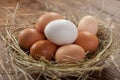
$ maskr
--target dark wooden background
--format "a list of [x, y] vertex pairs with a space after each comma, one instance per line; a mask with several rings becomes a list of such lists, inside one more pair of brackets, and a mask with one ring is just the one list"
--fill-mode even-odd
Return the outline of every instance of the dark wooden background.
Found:
[[[0, 0], [0, 6], [13, 7], [15, 7], [17, 3], [18, 2], [20, 1], [21, 3], [21, 9], [26, 9], [41, 10], [45, 10], [53, 8], [59, 12], [62, 13], [63, 11], [67, 13], [71, 12], [73, 15], [80, 16], [80, 17], [86, 15], [96, 15], [101, 10], [102, 6], [102, 0], [4, 0]], [[120, 13], [120, 0], [104, 0], [104, 11], [97, 17], [100, 19], [106, 22], [109, 22], [113, 16], [117, 13]], [[120, 72], [119, 70], [115, 70], [115, 69], [114, 65], [113, 68], [109, 68], [105, 69], [102, 73], [102, 76], [101, 77], [95, 76], [97, 73], [94, 74], [94, 77], [97, 77], [96, 80], [120, 80]], [[117, 31], [119, 35], [120, 25], [120, 14], [119, 14], [114, 17], [113, 24], [114, 24], [116, 28], [116, 33]], [[1, 76], [3, 76], [3, 79], [5, 80], [9, 80], [6, 75], [3, 74], [4, 70], [0, 67], [0, 80], [2, 80]], [[6, 51], [5, 51], [2, 43], [0, 40], [0, 55], [2, 55], [6, 53]], [[5, 66], [7, 70], [8, 69], [9, 63], [9, 62], [4, 65]], [[7, 61], [6, 55], [5, 57], [6, 61]], [[119, 57], [118, 61], [120, 59]], [[47, 9], [46, 7], [47, 4]], [[1, 13], [0, 16], [2, 15]], [[0, 30], [2, 29], [1, 27]], [[0, 61], [1, 63], [1, 58]], [[3, 63], [5, 63], [4, 61]], [[48, 5], [49, 4], [51, 5]]]

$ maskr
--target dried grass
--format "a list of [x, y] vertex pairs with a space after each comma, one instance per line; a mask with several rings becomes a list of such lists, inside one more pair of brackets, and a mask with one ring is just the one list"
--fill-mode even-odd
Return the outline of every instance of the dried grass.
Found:
[[[28, 52], [23, 51], [20, 47], [17, 41], [17, 36], [22, 29], [29, 27], [34, 27], [34, 24], [39, 16], [46, 12], [47, 11], [36, 11], [35, 13], [27, 14], [23, 14], [18, 11], [19, 7], [19, 5], [18, 3], [15, 9], [14, 7], [14, 11], [12, 14], [11, 11], [11, 9], [5, 7], [1, 7], [0, 11], [2, 12], [4, 9], [4, 13], [6, 10], [6, 13], [10, 13], [10, 14], [8, 14], [2, 19], [1, 20], [3, 23], [2, 27], [5, 27], [6, 36], [3, 36], [1, 33], [0, 35], [5, 44], [8, 51], [8, 55], [10, 56], [11, 63], [15, 71], [16, 77], [19, 72], [20, 72], [24, 75], [25, 79], [26, 80], [34, 80], [30, 74], [28, 73], [37, 73], [41, 74], [37, 77], [39, 78], [42, 74], [44, 76], [46, 80], [52, 79], [53, 80], [60, 80], [61, 77], [72, 76], [78, 77], [78, 80], [82, 78], [85, 80], [90, 77], [88, 76], [93, 73], [95, 71], [101, 71], [104, 67], [103, 62], [104, 64], [105, 59], [116, 50], [116, 45], [113, 44], [115, 43], [114, 40], [117, 37], [113, 36], [113, 32], [111, 26], [111, 21], [110, 23], [106, 25], [107, 24], [100, 20], [98, 21], [100, 21], [98, 34], [97, 35], [99, 39], [100, 44], [98, 50], [94, 53], [96, 54], [88, 55], [85, 61], [76, 62], [76, 64], [66, 64], [60, 63], [62, 64], [57, 63], [54, 61], [49, 61], [47, 60], [43, 57], [38, 61], [35, 60], [30, 56], [26, 54]], [[66, 18], [72, 21], [77, 25], [78, 19], [79, 18], [71, 14], [65, 14]], [[11, 80], [11, 79], [12, 78], [8, 79]], [[8, 76], [9, 78], [9, 73]]]

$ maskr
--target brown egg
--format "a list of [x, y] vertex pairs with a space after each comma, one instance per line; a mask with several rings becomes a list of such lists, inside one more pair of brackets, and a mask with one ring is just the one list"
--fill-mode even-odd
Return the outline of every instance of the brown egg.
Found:
[[59, 48], [56, 52], [55, 56], [55, 60], [60, 63], [74, 63], [81, 60], [84, 60], [86, 54], [85, 53], [84, 49], [78, 45], [74, 44], [67, 44], [69, 45], [65, 45]]
[[85, 51], [88, 51], [93, 52], [97, 50], [99, 44], [98, 39], [96, 36], [86, 31], [82, 31], [78, 33], [78, 37], [76, 41], [75, 40], [75, 44], [77, 44], [84, 48]]
[[42, 40], [38, 41], [32, 45], [32, 47], [30, 49], [30, 55], [35, 59], [39, 60], [41, 57], [42, 56], [49, 60], [51, 60], [54, 56], [55, 53], [57, 49], [57, 46], [51, 42], [47, 40]]
[[85, 16], [79, 21], [78, 28], [79, 31], [87, 31], [95, 35], [97, 34], [98, 28], [98, 21], [95, 17], [88, 15], [86, 16]]
[[39, 18], [38, 21], [35, 26], [36, 30], [40, 31], [40, 32], [44, 33], [44, 29], [46, 25], [50, 22], [54, 20], [60, 19], [64, 19], [64, 16], [61, 15], [57, 13], [53, 12], [49, 12], [47, 13], [46, 13]]
[[45, 39], [45, 36], [43, 34], [32, 28], [27, 28], [25, 29], [19, 33], [18, 38], [18, 42], [21, 47], [26, 50], [30, 49], [30, 48], [35, 41], [36, 43], [36, 41]]

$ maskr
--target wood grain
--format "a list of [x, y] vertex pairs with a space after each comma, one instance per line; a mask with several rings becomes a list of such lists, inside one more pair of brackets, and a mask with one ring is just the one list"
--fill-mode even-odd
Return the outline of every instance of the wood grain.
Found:
[[[38, 10], [47, 10], [52, 8], [52, 9], [56, 10], [61, 13], [65, 12], [69, 14], [71, 12], [72, 14], [77, 16], [81, 18], [82, 16], [87, 15], [95, 15], [101, 10], [102, 4], [102, 0], [4, 0], [0, 0], [0, 6], [15, 7], [17, 3], [18, 2], [20, 1], [21, 5], [21, 9], [25, 9]], [[120, 1], [118, 0], [104, 0], [105, 2], [104, 11], [97, 17], [100, 19], [106, 22], [109, 22], [110, 18], [111, 18], [118, 12], [120, 12]], [[118, 80], [120, 79], [120, 75], [119, 75], [120, 73], [116, 68], [115, 66], [111, 67], [112, 64], [113, 66], [113, 62], [111, 62], [109, 66], [106, 68], [104, 70], [101, 75], [102, 76], [97, 76], [100, 74], [97, 72], [93, 74], [95, 75], [91, 75], [97, 79], [94, 80]], [[6, 68], [7, 71], [9, 69], [7, 68], [11, 65], [9, 64], [5, 64], [6, 62], [5, 60], [7, 59], [6, 55], [3, 55], [4, 54], [6, 53], [5, 48], [4, 48], [2, 43], [0, 40], [0, 56], [2, 55], [3, 56], [2, 58], [1, 56], [0, 59], [3, 59], [4, 61], [3, 63]], [[116, 30], [116, 35], [119, 35], [120, 25], [120, 14], [116, 15], [113, 21], [114, 26], [115, 24]], [[3, 76], [4, 80], [9, 80], [7, 76], [3, 74], [0, 73]], [[0, 28], [0, 31], [4, 33], [2, 34], [5, 34], [3, 28]], [[0, 66], [0, 72], [4, 72], [4, 71]], [[1, 16], [4, 14], [0, 14], [0, 19], [4, 17], [5, 16]], [[119, 55], [119, 53], [115, 53], [118, 55]], [[118, 61], [119, 61], [119, 59], [115, 60]], [[120, 63], [118, 63], [119, 65], [120, 67]], [[50, 5], [47, 5], [48, 4]]]

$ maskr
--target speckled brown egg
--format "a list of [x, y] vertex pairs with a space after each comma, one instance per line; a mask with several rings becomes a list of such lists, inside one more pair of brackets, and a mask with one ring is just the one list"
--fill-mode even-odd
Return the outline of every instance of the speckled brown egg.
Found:
[[44, 29], [48, 23], [54, 20], [63, 19], [64, 19], [64, 16], [61, 15], [55, 12], [48, 12], [44, 14], [38, 19], [38, 21], [35, 26], [36, 30], [40, 31], [40, 32], [44, 33]]
[[42, 40], [35, 42], [30, 49], [30, 54], [34, 59], [39, 60], [41, 57], [42, 56], [49, 60], [52, 60], [57, 49], [57, 46], [51, 42], [47, 40]]
[[27, 28], [23, 30], [19, 33], [18, 38], [18, 42], [21, 47], [26, 50], [29, 50], [33, 43], [39, 40], [44, 40], [45, 38], [45, 36], [43, 34], [32, 28]]
[[85, 59], [85, 54], [86, 56], [84, 49], [78, 45], [74, 44], [70, 44], [62, 46], [56, 51], [55, 57], [55, 60], [59, 63], [76, 63], [77, 62]]
[[96, 51], [98, 47], [99, 44], [97, 36], [94, 35], [89, 32], [85, 31], [82, 31], [78, 33], [78, 37], [76, 41], [75, 40], [75, 44], [77, 44], [84, 48], [85, 51], [90, 51], [91, 53]]

